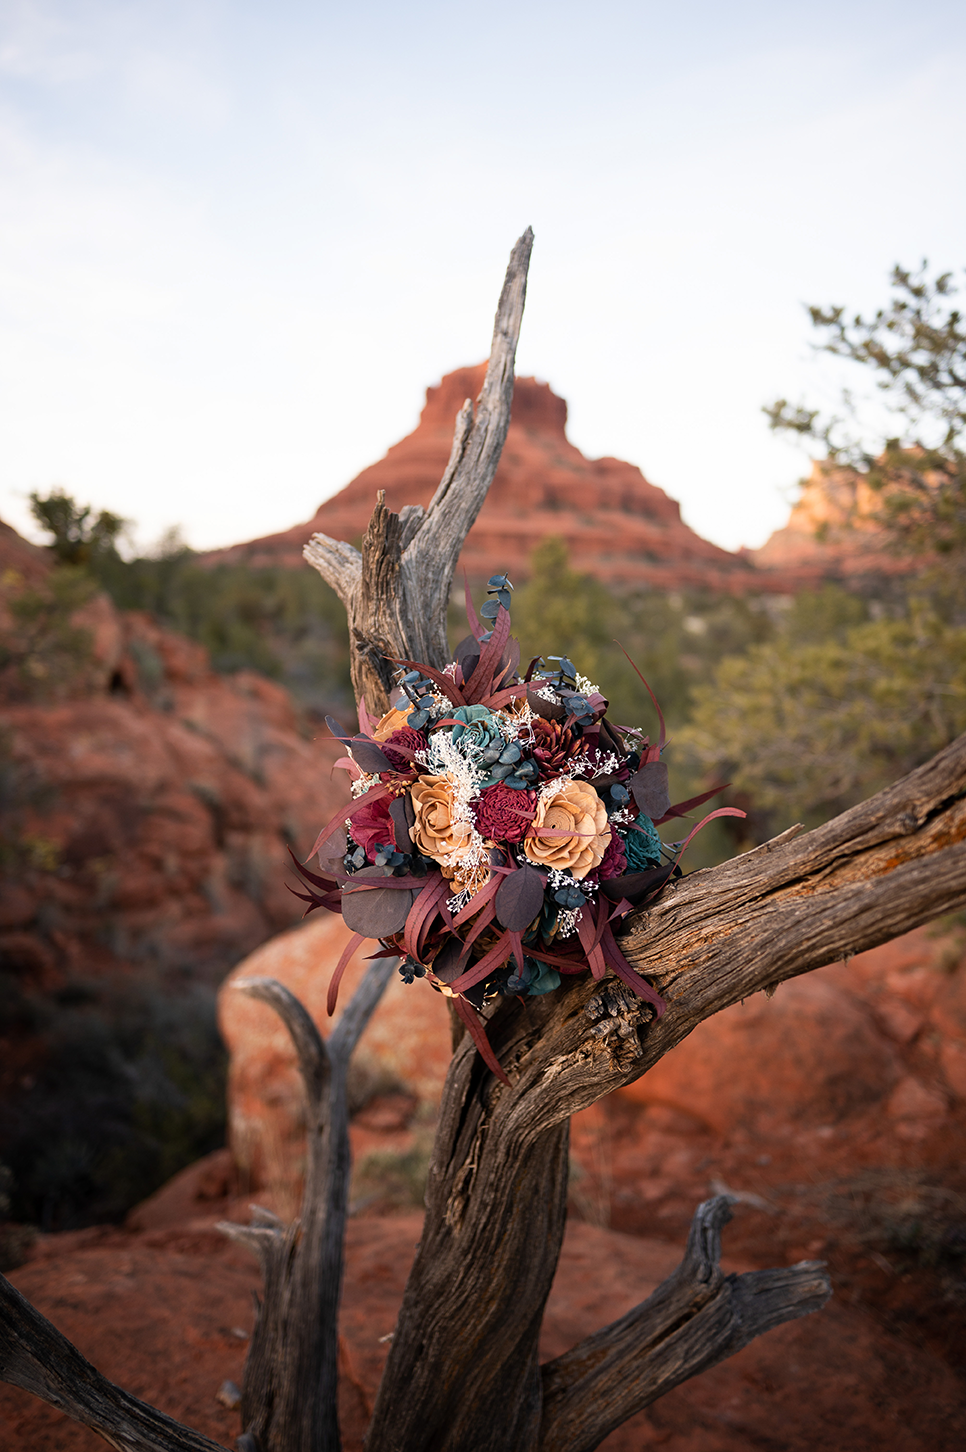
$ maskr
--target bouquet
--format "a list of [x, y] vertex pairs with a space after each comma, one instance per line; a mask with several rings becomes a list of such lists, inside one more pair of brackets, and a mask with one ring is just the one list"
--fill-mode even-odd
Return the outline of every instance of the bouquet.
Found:
[[309, 858], [318, 857], [320, 872], [296, 864], [308, 891], [298, 894], [310, 907], [341, 912], [353, 934], [329, 984], [328, 1011], [333, 1012], [344, 968], [364, 937], [382, 942], [377, 956], [400, 956], [403, 981], [425, 980], [452, 1000], [488, 1065], [505, 1081], [477, 1011], [501, 995], [538, 996], [557, 990], [564, 976], [588, 972], [600, 980], [609, 970], [660, 1015], [665, 1002], [623, 957], [614, 930], [627, 913], [652, 901], [672, 876], [680, 875], [679, 858], [696, 831], [715, 816], [744, 814], [727, 807], [711, 813], [674, 849], [664, 847], [655, 827], [707, 801], [720, 787], [673, 806], [669, 800], [664, 718], [647, 682], [661, 730], [655, 743], [639, 728], [617, 726], [607, 719], [608, 700], [565, 656], [536, 657], [520, 676], [520, 645], [510, 634], [511, 581], [505, 575], [491, 577], [480, 621], [466, 589], [470, 633], [442, 672], [413, 661], [399, 661], [395, 701], [378, 721], [359, 702], [360, 733], [350, 736], [330, 717], [326, 722], [348, 753], [339, 762], [351, 775], [352, 802], [320, 832]]

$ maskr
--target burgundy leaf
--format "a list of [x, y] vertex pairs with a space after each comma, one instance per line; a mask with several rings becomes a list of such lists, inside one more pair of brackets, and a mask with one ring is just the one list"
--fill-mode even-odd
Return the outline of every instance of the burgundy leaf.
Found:
[[653, 825], [659, 825], [664, 821], [676, 817], [683, 817], [688, 811], [697, 806], [701, 805], [726, 788], [731, 783], [725, 783], [685, 801], [673, 805], [668, 808], [664, 818], [654, 821]]
[[341, 980], [349, 961], [364, 939], [365, 934], [353, 933], [340, 958], [329, 984], [327, 996], [327, 1010], [328, 1016], [332, 1016], [336, 1006]]
[[500, 684], [506, 685], [519, 668], [521, 654], [520, 643], [515, 637], [511, 637], [501, 657], [494, 679], [494, 687], [498, 688]]
[[537, 868], [525, 864], [504, 878], [497, 892], [495, 902], [497, 916], [501, 924], [511, 932], [523, 932], [539, 914], [543, 906], [544, 880]]
[[608, 927], [604, 933], [601, 944], [606, 961], [618, 977], [640, 997], [650, 1002], [655, 1007], [657, 1019], [662, 1016], [667, 1006], [665, 1000], [652, 988], [650, 984], [627, 963], [613, 935], [612, 930]]
[[350, 744], [351, 736], [333, 717], [326, 715], [325, 722], [332, 735], [346, 745]]
[[467, 1027], [483, 1060], [500, 1081], [509, 1087], [510, 1081], [495, 1055], [488, 1041], [485, 1030], [474, 1008], [460, 997], [454, 1000], [454, 1008]]
[[666, 726], [662, 711], [655, 695], [650, 686], [620, 642], [615, 641], [648, 691], [658, 716], [660, 729], [659, 740], [657, 744], [648, 748], [646, 760], [658, 760], [666, 741]]
[[407, 791], [403, 796], [394, 798], [390, 805], [390, 816], [393, 824], [395, 844], [398, 850], [403, 853], [410, 853], [413, 846], [411, 830], [415, 823], [415, 813], [410, 795]]
[[645, 762], [629, 780], [627, 785], [632, 794], [640, 812], [649, 817], [653, 822], [663, 818], [667, 813], [670, 806], [668, 787], [668, 769], [666, 763], [655, 760]]
[[625, 898], [636, 907], [643, 899], [663, 887], [673, 872], [673, 863], [605, 880], [600, 884], [602, 892], [614, 902]]
[[478, 641], [474, 636], [470, 635], [459, 642], [455, 649], [454, 658], [461, 668], [464, 684], [469, 681], [479, 661], [481, 647]]
[[384, 772], [391, 772], [396, 769], [377, 743], [361, 736], [355, 736], [348, 744], [352, 752], [353, 757], [362, 770], [374, 775], [378, 775]]
[[536, 690], [527, 690], [527, 700], [533, 712], [547, 720], [556, 721], [563, 721], [567, 715], [562, 703], [549, 701], [537, 694]]
[[509, 638], [510, 626], [510, 614], [502, 604], [499, 609], [490, 639], [482, 649], [479, 663], [474, 673], [472, 689], [468, 692], [467, 699], [460, 704], [473, 704], [482, 701], [493, 688], [493, 680]]
[[[416, 895], [412, 890], [362, 889], [346, 884], [342, 894], [343, 919], [351, 930], [365, 937], [381, 939], [403, 929]], [[355, 874], [355, 878], [385, 878], [382, 868], [368, 867]]]
[[453, 680], [433, 668], [422, 663], [404, 659], [393, 658], [393, 664], [419, 670], [423, 673], [424, 677], [436, 685], [442, 695], [457, 706], [462, 706], [469, 704], [462, 691], [458, 688]]
[[431, 965], [431, 971], [441, 982], [449, 985], [459, 977], [462, 971], [461, 961], [466, 951], [465, 946], [460, 938], [452, 937], [447, 940], [437, 954]]
[[340, 810], [320, 832], [306, 860], [310, 860], [318, 853], [325, 842], [339, 831], [344, 829], [344, 823], [347, 818], [351, 820], [364, 806], [389, 795], [388, 787], [380, 783], [370, 788], [353, 802]]
[[484, 632], [474, 607], [470, 590], [467, 573], [464, 567], [464, 583], [465, 605], [468, 624], [473, 635], [477, 641]]
[[622, 739], [619, 734], [604, 717], [599, 724], [599, 734], [601, 748], [612, 752], [622, 758], [627, 754]]
[[723, 817], [735, 817], [744, 819], [747, 815], [743, 810], [733, 807], [723, 807], [713, 811], [705, 816], [691, 831], [678, 849], [675, 861], [679, 861], [690, 842], [698, 832], [700, 832], [707, 823], [715, 819]]
[[346, 828], [343, 826], [337, 829], [320, 848], [318, 853], [320, 864], [325, 871], [327, 863], [332, 863], [340, 872], [342, 868], [342, 862], [348, 847]]

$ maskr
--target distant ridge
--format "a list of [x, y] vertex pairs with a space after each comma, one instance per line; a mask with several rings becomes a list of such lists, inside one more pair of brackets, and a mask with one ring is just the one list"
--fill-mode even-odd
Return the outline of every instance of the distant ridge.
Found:
[[[681, 520], [679, 504], [647, 480], [636, 466], [613, 458], [589, 460], [566, 438], [567, 403], [546, 384], [531, 378], [516, 379], [512, 416], [499, 469], [481, 514], [468, 537], [460, 563], [475, 580], [500, 569], [525, 579], [530, 552], [548, 535], [561, 536], [568, 545], [573, 567], [611, 583], [668, 589], [705, 587], [730, 593], [772, 588], [747, 555], [733, 554], [703, 539]], [[379, 489], [385, 490], [387, 506], [396, 511], [406, 504], [428, 505], [448, 460], [456, 414], [466, 398], [476, 399], [484, 380], [485, 364], [455, 370], [428, 390], [418, 427], [323, 505], [311, 520], [280, 533], [204, 554], [204, 562], [302, 567], [302, 548], [313, 532], [357, 543], [363, 533]]]

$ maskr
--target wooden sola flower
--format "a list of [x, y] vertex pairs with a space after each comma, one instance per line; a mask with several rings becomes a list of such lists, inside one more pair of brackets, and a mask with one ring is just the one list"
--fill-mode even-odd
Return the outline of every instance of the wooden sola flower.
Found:
[[[609, 970], [661, 1015], [665, 1002], [623, 957], [614, 932], [626, 913], [652, 900], [679, 870], [678, 859], [701, 822], [672, 856], [654, 827], [699, 805], [721, 788], [672, 806], [668, 795], [664, 720], [652, 694], [660, 725], [659, 741], [606, 720], [608, 701], [565, 657], [535, 658], [521, 677], [519, 644], [510, 636], [510, 582], [505, 575], [490, 578], [482, 625], [466, 592], [471, 633], [442, 672], [414, 662], [399, 662], [397, 694], [390, 710], [377, 722], [360, 702], [360, 732], [351, 737], [331, 718], [327, 724], [347, 750], [340, 763], [352, 777], [352, 802], [322, 830], [312, 850], [320, 871], [298, 865], [309, 907], [341, 912], [353, 935], [332, 977], [327, 1002], [331, 1014], [346, 965], [362, 938], [380, 940], [379, 956], [400, 956], [404, 982], [422, 978], [452, 999], [488, 1065], [504, 1080], [477, 1011], [501, 995], [539, 995], [558, 989], [562, 976], [590, 972], [599, 980]], [[744, 814], [725, 807], [704, 818]]]

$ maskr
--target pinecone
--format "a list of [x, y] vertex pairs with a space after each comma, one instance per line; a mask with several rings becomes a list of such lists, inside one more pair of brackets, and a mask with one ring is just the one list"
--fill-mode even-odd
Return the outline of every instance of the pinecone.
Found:
[[540, 776], [542, 780], [561, 775], [577, 775], [583, 770], [587, 742], [570, 728], [565, 728], [558, 722], [537, 718], [531, 723], [534, 734], [533, 756], [540, 766]]

